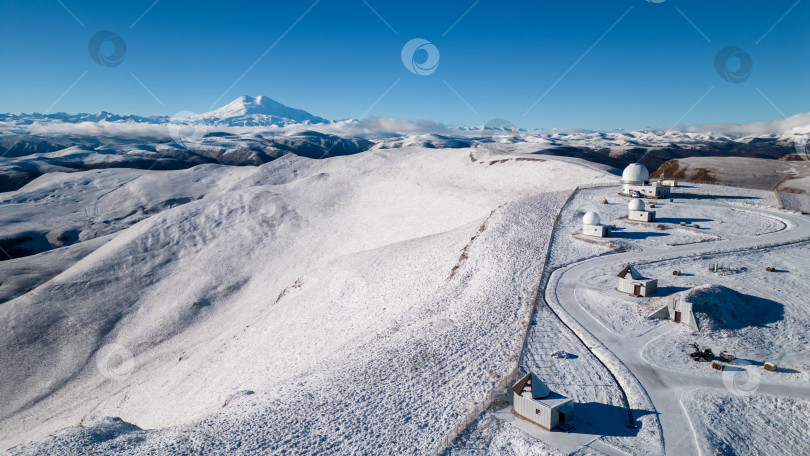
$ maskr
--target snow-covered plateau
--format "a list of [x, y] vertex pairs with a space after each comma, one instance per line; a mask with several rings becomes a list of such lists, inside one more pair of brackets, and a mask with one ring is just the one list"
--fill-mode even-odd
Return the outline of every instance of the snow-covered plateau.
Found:
[[[800, 454], [806, 451], [810, 370], [806, 277], [810, 276], [810, 218], [792, 207], [808, 203], [801, 189], [805, 162], [753, 159], [723, 168], [721, 159], [685, 159], [680, 163], [740, 179], [761, 161], [774, 162], [762, 172], [800, 176], [775, 190], [680, 182], [669, 198], [644, 201], [657, 218], [651, 223], [628, 220], [628, 198], [621, 195], [616, 164], [651, 156], [733, 142], [742, 149], [784, 153], [809, 133], [807, 115], [770, 123], [657, 132], [476, 131], [381, 119], [331, 122], [262, 97], [242, 97], [216, 111], [191, 117], [185, 127], [204, 128], [206, 134], [170, 134], [168, 118], [66, 115], [0, 116], [0, 249], [0, 451], [12, 454], [417, 454], [421, 455], [642, 454]], [[575, 400], [573, 431], [547, 431], [513, 414], [509, 386], [531, 370], [554, 391]], [[616, 290], [617, 275], [628, 263], [659, 283], [657, 295], [637, 297]], [[736, 356], [720, 370], [689, 358], [692, 343]], [[691, 304], [697, 329], [660, 316], [670, 297]], [[610, 238], [585, 237], [581, 222], [586, 212], [598, 212], [602, 223], [612, 226]]]
[[423, 453], [439, 447], [439, 443], [517, 363], [555, 216], [577, 183], [614, 180], [610, 174], [565, 162], [512, 160], [494, 165], [470, 160], [470, 150], [412, 148], [376, 151], [321, 160], [290, 156], [256, 168], [203, 165], [178, 172], [119, 169], [46, 174], [19, 190], [3, 194], [4, 237], [67, 238], [64, 246], [3, 262], [3, 295], [10, 300], [0, 305], [3, 410], [0, 437], [6, 449], [34, 439], [41, 443], [15, 448], [13, 452], [172, 452], [198, 445], [224, 450], [306, 453]]

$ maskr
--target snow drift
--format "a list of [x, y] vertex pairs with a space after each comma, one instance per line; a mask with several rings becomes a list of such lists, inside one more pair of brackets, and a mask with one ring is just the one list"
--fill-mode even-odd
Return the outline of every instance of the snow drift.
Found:
[[752, 326], [763, 326], [781, 320], [783, 316], [783, 306], [777, 302], [754, 296], [742, 294], [730, 288], [720, 285], [707, 284], [693, 288], [683, 293], [679, 298], [685, 301], [691, 303], [693, 312], [697, 320], [698, 327], [700, 332], [721, 331], [733, 331]]

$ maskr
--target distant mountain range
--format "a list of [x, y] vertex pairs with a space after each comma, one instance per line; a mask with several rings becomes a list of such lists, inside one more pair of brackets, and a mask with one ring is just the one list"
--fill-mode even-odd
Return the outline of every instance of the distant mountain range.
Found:
[[[653, 129], [597, 131], [579, 129], [557, 130], [525, 130], [504, 119], [495, 119], [477, 128], [451, 127], [434, 122], [376, 118], [332, 121], [280, 103], [266, 96], [241, 96], [221, 108], [184, 117], [118, 115], [103, 111], [95, 114], [0, 114], [0, 192], [16, 189], [40, 175], [55, 171], [67, 172], [113, 167], [160, 169], [182, 169], [205, 163], [217, 163], [239, 166], [261, 165], [289, 153], [318, 159], [373, 150], [418, 147], [435, 149], [470, 148], [501, 153], [541, 154], [582, 159], [620, 169], [630, 163], [641, 162], [653, 171], [669, 162], [694, 157], [740, 157], [772, 160], [794, 155], [799, 159], [810, 159], [810, 113], [797, 115], [781, 120], [743, 124], [722, 124], [676, 127], [666, 130]], [[172, 125], [178, 122], [193, 130], [204, 123], [203, 133], [189, 139], [172, 133]], [[671, 163], [661, 171], [671, 173], [685, 168], [685, 163]], [[703, 168], [694, 164], [684, 177]], [[710, 174], [723, 181], [715, 165]], [[756, 183], [770, 182], [769, 177]]]
[[[650, 148], [687, 147], [730, 142], [753, 144], [764, 142], [790, 143], [810, 137], [810, 113], [795, 115], [786, 119], [745, 124], [716, 124], [674, 127], [667, 130], [651, 129], [600, 131], [581, 129], [563, 129], [543, 130], [519, 128], [505, 119], [494, 119], [479, 127], [450, 127], [437, 123], [420, 123], [391, 119], [371, 125], [355, 119], [332, 121], [300, 109], [290, 107], [262, 95], [255, 97], [244, 95], [217, 109], [183, 118], [217, 127], [287, 127], [314, 126], [314, 130], [334, 134], [376, 135], [388, 138], [433, 134], [462, 140], [448, 142], [458, 147], [464, 147], [468, 140], [480, 139], [507, 142], [531, 142], [544, 149], [558, 147], [628, 149], [639, 147]], [[10, 126], [22, 126], [51, 121], [69, 123], [117, 123], [165, 124], [174, 121], [170, 116], [152, 116], [120, 115], [103, 111], [95, 114], [82, 113], [76, 114], [59, 113], [49, 114], [0, 114], [0, 121]], [[408, 131], [397, 131], [398, 126], [409, 125]], [[430, 131], [414, 131], [414, 124], [416, 129], [430, 127]], [[397, 143], [410, 144], [414, 142], [397, 139]]]
[[[277, 126], [281, 127], [296, 124], [307, 125], [329, 123], [327, 119], [313, 115], [303, 110], [292, 108], [278, 102], [266, 96], [251, 97], [244, 95], [222, 107], [199, 115], [191, 116], [191, 120], [199, 120], [214, 126]], [[24, 125], [39, 121], [59, 121], [69, 123], [92, 122], [110, 122], [123, 123], [127, 122], [157, 124], [168, 123], [173, 120], [167, 116], [153, 116], [147, 117], [131, 115], [122, 116], [104, 111], [94, 114], [83, 113], [75, 114], [69, 114], [62, 112], [51, 114], [0, 114], [0, 121], [12, 123], [16, 125]]]

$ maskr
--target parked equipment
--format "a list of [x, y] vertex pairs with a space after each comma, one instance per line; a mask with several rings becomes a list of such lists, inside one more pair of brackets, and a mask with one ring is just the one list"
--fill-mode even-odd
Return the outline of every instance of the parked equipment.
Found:
[[691, 344], [695, 351], [689, 355], [692, 360], [697, 361], [706, 361], [710, 362], [713, 361], [715, 357], [711, 349], [706, 347], [701, 350], [700, 346], [696, 343]]
[[719, 360], [720, 360], [729, 364], [733, 364], [734, 359], [735, 359], [734, 355], [724, 351], [718, 356]]

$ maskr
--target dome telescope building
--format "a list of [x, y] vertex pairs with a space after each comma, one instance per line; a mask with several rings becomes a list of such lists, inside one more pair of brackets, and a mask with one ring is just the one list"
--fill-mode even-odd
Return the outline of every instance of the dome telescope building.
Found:
[[638, 163], [634, 163], [627, 166], [623, 172], [622, 177], [622, 185], [623, 189], [622, 194], [628, 196], [633, 196], [636, 192], [640, 197], [651, 198], [662, 198], [670, 195], [671, 187], [659, 181], [654, 181], [650, 182], [650, 175], [648, 169], [642, 164]]
[[600, 224], [601, 220], [599, 214], [595, 212], [587, 212], [583, 217], [583, 227], [582, 232], [584, 235], [596, 237], [609, 237], [609, 228]]
[[655, 211], [649, 211], [645, 210], [645, 203], [640, 199], [636, 198], [631, 200], [628, 206], [629, 213], [628, 214], [628, 219], [630, 220], [646, 222], [651, 222], [655, 221]]

